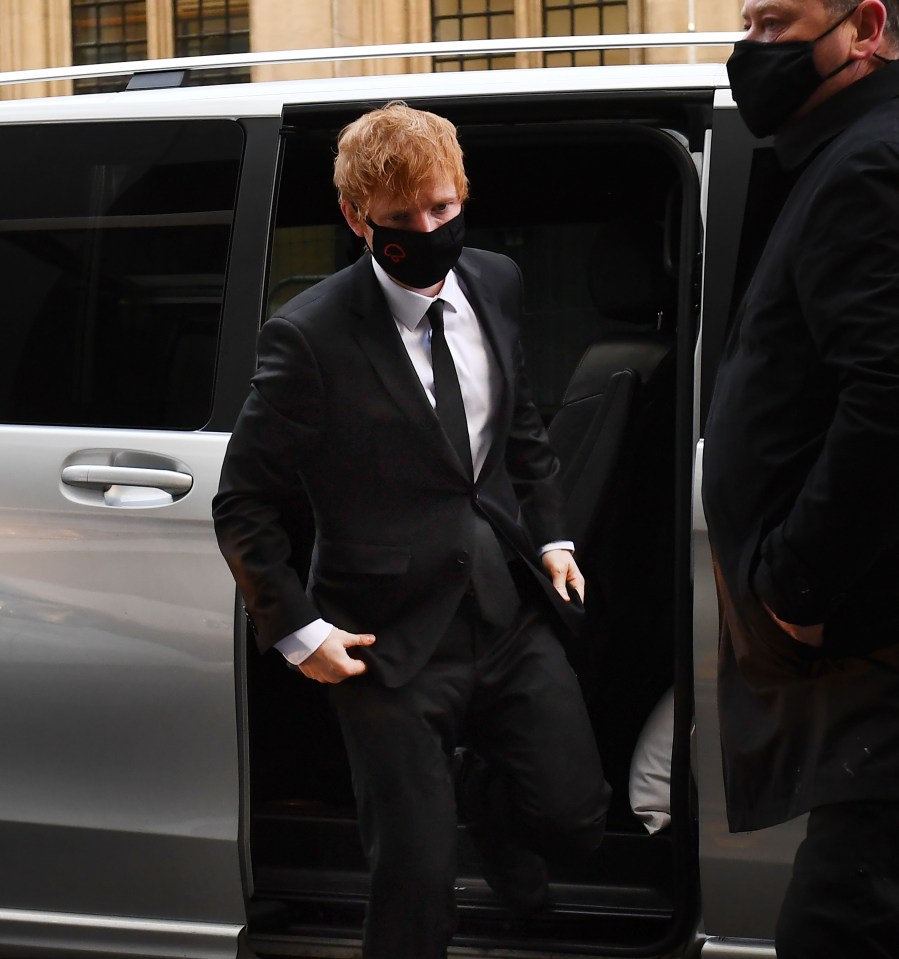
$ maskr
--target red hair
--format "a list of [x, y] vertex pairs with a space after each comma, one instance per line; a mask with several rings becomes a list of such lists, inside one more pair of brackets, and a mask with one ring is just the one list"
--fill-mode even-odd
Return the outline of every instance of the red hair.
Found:
[[335, 160], [334, 181], [340, 200], [351, 204], [361, 219], [367, 216], [372, 198], [382, 192], [407, 202], [415, 202], [425, 185], [437, 179], [445, 179], [453, 183], [461, 203], [468, 197], [468, 181], [464, 171], [463, 154], [457, 139], [456, 128], [449, 120], [432, 113], [411, 108], [402, 101], [395, 101], [362, 116], [344, 128], [338, 137], [338, 153]]

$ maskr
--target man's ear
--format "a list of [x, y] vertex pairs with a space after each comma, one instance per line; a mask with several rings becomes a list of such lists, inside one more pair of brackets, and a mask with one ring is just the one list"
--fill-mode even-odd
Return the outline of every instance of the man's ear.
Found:
[[353, 204], [345, 200], [340, 200], [340, 208], [342, 213], [351, 230], [359, 237], [364, 238], [365, 234], [364, 226], [364, 222], [361, 217], [358, 208]]
[[878, 51], [882, 44], [887, 14], [882, 0], [862, 0], [852, 17], [852, 22], [856, 29], [856, 34], [851, 46], [849, 57], [856, 60], [866, 60], [872, 57]]

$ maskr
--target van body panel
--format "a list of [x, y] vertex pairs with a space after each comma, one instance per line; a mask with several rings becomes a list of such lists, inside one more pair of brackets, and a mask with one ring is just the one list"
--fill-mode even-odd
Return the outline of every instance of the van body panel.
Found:
[[[0, 840], [11, 864], [0, 880], [0, 902], [18, 909], [241, 923], [243, 907], [237, 851], [238, 787], [233, 650], [233, 585], [212, 536], [210, 509], [227, 438], [220, 434], [2, 427], [0, 437], [6, 465], [0, 498], [0, 619], [3, 668], [0, 672], [0, 721], [7, 732], [0, 745], [4, 782]], [[179, 462], [194, 481], [190, 491], [168, 505], [149, 508], [105, 505], [101, 491], [67, 486], [60, 476], [73, 457], [98, 459], [102, 451], [137, 452]]]
[[716, 90], [714, 104], [716, 109], [737, 109], [736, 103], [729, 87], [723, 87]]
[[121, 919], [62, 913], [1, 909], [0, 914], [0, 956], [15, 959], [52, 956], [64, 959], [87, 955], [117, 959], [157, 959], [161, 956], [177, 956], [186, 959], [234, 959], [241, 927], [203, 923]]
[[348, 101], [386, 101], [392, 99], [511, 94], [620, 92], [629, 91], [654, 92], [714, 89], [727, 83], [726, 73], [720, 64], [652, 65], [482, 71], [341, 78], [298, 81], [271, 81], [248, 84], [153, 90], [2, 102], [0, 123], [53, 122], [84, 120], [170, 118], [243, 118], [280, 115], [285, 104], [298, 102], [311, 105]]
[[773, 944], [761, 941], [730, 939], [715, 939], [707, 939], [702, 948], [701, 953], [702, 959], [775, 959], [776, 955]]

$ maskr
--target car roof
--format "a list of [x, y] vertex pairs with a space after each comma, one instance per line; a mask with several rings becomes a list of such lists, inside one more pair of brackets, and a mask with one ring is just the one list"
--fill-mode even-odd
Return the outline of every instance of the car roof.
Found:
[[[285, 107], [294, 104], [323, 104], [451, 97], [578, 93], [582, 92], [719, 90], [728, 86], [726, 71], [721, 63], [679, 63], [415, 73], [127, 90], [110, 93], [0, 101], [0, 123], [10, 123], [121, 119], [280, 116]], [[83, 67], [25, 71], [14, 74], [0, 74], [0, 83], [18, 83], [84, 76], [106, 76], [127, 73], [151, 79], [162, 72], [265, 64], [355, 60], [401, 56], [471, 55], [484, 52], [557, 49], [609, 49], [665, 47], [695, 39], [698, 46], [720, 46], [740, 36], [732, 34], [705, 35], [642, 35], [637, 37], [543, 38], [503, 41], [474, 41], [451, 44], [410, 44], [314, 51], [287, 51]]]

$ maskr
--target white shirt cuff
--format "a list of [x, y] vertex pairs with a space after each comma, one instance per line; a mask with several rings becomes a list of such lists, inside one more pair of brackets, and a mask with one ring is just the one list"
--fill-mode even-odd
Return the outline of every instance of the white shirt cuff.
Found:
[[317, 650], [327, 637], [334, 627], [322, 619], [318, 619], [299, 629], [278, 641], [275, 646], [289, 663], [298, 666]]
[[571, 551], [573, 553], [575, 549], [573, 541], [556, 541], [543, 545], [539, 553], [542, 555], [549, 551], [557, 549], [563, 549]]

